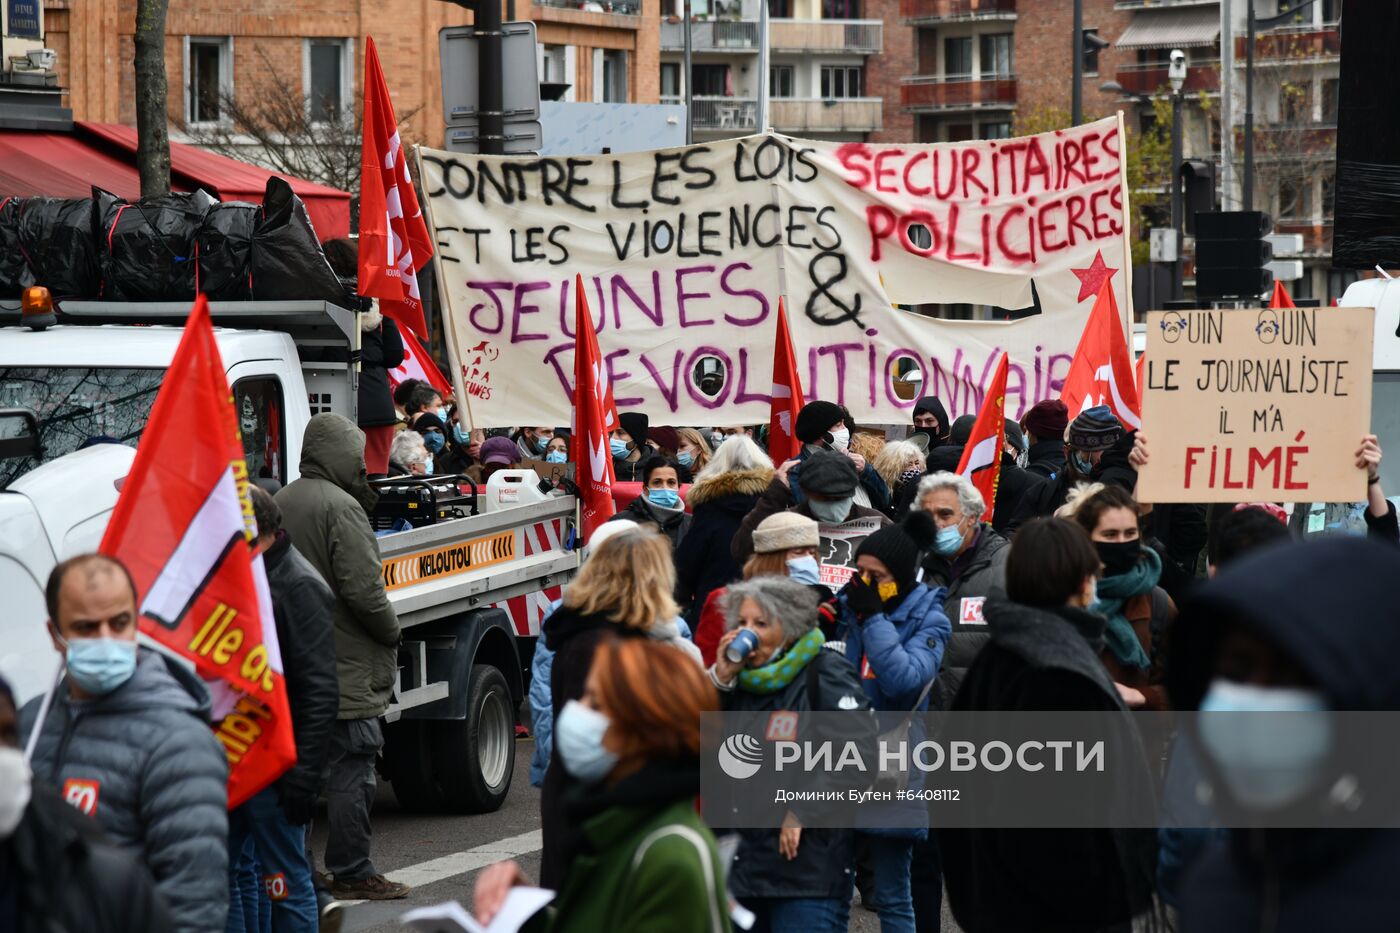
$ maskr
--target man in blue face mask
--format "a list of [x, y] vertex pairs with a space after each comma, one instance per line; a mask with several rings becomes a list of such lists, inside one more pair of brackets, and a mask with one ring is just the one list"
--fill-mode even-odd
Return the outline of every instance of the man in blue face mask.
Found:
[[32, 763], [34, 779], [58, 789], [69, 803], [96, 820], [111, 842], [141, 855], [180, 930], [223, 930], [228, 906], [226, 756], [210, 727], [211, 699], [202, 681], [186, 667], [136, 643], [138, 618], [135, 588], [124, 566], [108, 556], [88, 555], [61, 562], [51, 573], [46, 590], [50, 634], [67, 667], [42, 724], [36, 722], [42, 700], [33, 700], [21, 714], [24, 735], [40, 729]]

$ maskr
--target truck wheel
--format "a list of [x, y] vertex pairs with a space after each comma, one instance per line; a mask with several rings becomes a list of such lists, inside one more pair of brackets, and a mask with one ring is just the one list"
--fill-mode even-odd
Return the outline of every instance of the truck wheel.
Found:
[[427, 721], [402, 719], [386, 726], [383, 757], [384, 773], [391, 783], [396, 797], [402, 809], [414, 813], [440, 812], [446, 808], [446, 799], [435, 777], [431, 754], [431, 735], [429, 727], [435, 724]]
[[465, 720], [438, 720], [429, 724], [433, 732], [432, 752], [433, 768], [446, 810], [473, 813], [492, 812], [500, 808], [507, 794], [513, 777], [515, 748], [513, 704], [507, 680], [500, 670], [490, 664], [472, 665]]

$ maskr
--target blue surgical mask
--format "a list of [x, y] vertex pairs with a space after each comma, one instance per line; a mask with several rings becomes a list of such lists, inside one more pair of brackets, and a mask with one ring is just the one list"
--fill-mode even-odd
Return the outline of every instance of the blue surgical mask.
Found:
[[539, 453], [543, 453], [546, 451], [550, 438], [541, 437], [537, 436], [534, 441], [534, 448]]
[[80, 638], [66, 642], [66, 658], [67, 674], [78, 687], [90, 694], [100, 696], [109, 694], [130, 680], [137, 668], [137, 643], [133, 640], [102, 638]]
[[1076, 472], [1083, 476], [1091, 476], [1094, 465], [1092, 460], [1087, 455], [1083, 454], [1076, 450], [1071, 449], [1070, 456], [1070, 463]]
[[836, 524], [844, 522], [849, 514], [854, 501], [854, 496], [841, 499], [826, 501], [818, 501], [814, 499], [808, 499], [810, 510], [819, 523]]
[[470, 442], [470, 433], [460, 425], [454, 423], [452, 427], [454, 443], [461, 446], [467, 446]]
[[612, 456], [619, 459], [627, 457], [630, 453], [630, 448], [627, 443], [613, 437], [609, 442], [610, 451]]
[[567, 462], [567, 454], [564, 450], [555, 449], [547, 452], [544, 459], [549, 463], [563, 463]]
[[692, 466], [695, 461], [695, 454], [689, 450], [680, 450], [677, 455], [678, 462], [682, 465], [688, 468]]
[[810, 585], [820, 585], [820, 571], [818, 561], [811, 554], [786, 560], [789, 578], [799, 583]]
[[441, 451], [445, 445], [445, 437], [441, 432], [435, 431], [428, 431], [423, 434], [423, 441], [426, 448], [432, 453], [436, 453]]
[[449, 415], [447, 407], [443, 406], [438, 408], [436, 411], [437, 417], [446, 425], [449, 421]]
[[941, 556], [950, 557], [957, 553], [963, 543], [965, 535], [959, 530], [959, 525], [955, 523], [941, 528], [937, 532], [933, 546], [933, 550]]
[[429, 456], [424, 463], [424, 475], [432, 475], [434, 470], [434, 462], [433, 457]]
[[[1199, 709], [1198, 728], [1201, 744], [1216, 764], [1229, 791], [1240, 804], [1252, 810], [1275, 810], [1298, 802], [1326, 776], [1333, 743], [1333, 722], [1325, 696], [1317, 690], [1253, 686], [1218, 678], [1213, 681]], [[1226, 715], [1252, 712], [1260, 715]]]
[[610, 721], [606, 715], [583, 704], [577, 700], [568, 700], [555, 721], [553, 740], [555, 749], [560, 755], [563, 768], [575, 778], [585, 783], [596, 783], [608, 775], [618, 763], [618, 756], [604, 747], [603, 740], [610, 726]]
[[669, 509], [677, 509], [680, 505], [680, 497], [677, 490], [665, 488], [653, 488], [648, 490], [648, 499], [652, 504]]

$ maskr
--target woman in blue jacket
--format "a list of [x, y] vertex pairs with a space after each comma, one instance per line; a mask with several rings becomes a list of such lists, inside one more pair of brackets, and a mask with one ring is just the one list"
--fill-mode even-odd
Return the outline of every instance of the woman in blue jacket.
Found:
[[[897, 728], [909, 712], [928, 709], [929, 686], [937, 674], [952, 628], [943, 610], [944, 588], [930, 588], [916, 579], [921, 551], [932, 543], [936, 529], [926, 512], [913, 512], [901, 524], [888, 526], [868, 536], [856, 551], [856, 573], [839, 597], [847, 657], [858, 670], [865, 693], [879, 716], [881, 733]], [[927, 838], [927, 806], [916, 799], [867, 805], [860, 816], [861, 836], [874, 880], [871, 904], [880, 917], [881, 933], [913, 933], [915, 926], [910, 880], [911, 855], [915, 841]], [[925, 736], [916, 712], [907, 737], [910, 749]], [[911, 770], [907, 788], [918, 791], [924, 785], [922, 772]]]

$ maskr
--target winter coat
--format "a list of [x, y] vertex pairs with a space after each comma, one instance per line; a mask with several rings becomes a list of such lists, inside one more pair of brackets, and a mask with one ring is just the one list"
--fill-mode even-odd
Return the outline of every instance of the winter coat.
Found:
[[[928, 710], [930, 696], [921, 696], [922, 691], [936, 676], [950, 636], [950, 624], [943, 610], [944, 590], [918, 583], [891, 612], [881, 612], [859, 621], [847, 604], [845, 594], [838, 597], [845, 644], [845, 656], [860, 674], [862, 686], [873, 708], [879, 712], [879, 728], [882, 733], [897, 728], [910, 710]], [[919, 800], [895, 801], [863, 805], [858, 815], [858, 825], [865, 833], [923, 840], [927, 834], [927, 805]], [[917, 715], [912, 718], [908, 738], [911, 747], [926, 738], [923, 721]], [[925, 773], [917, 768], [910, 769], [908, 789], [919, 790], [925, 785]]]
[[[761, 897], [848, 898], [853, 881], [854, 831], [846, 829], [803, 828], [796, 858], [790, 861], [779, 852], [779, 828], [742, 828], [736, 831], [741, 839], [730, 871], [729, 889], [738, 900]], [[725, 711], [760, 712], [784, 710], [797, 713], [871, 710], [855, 668], [834, 650], [821, 649], [785, 688], [770, 694], [751, 694], [738, 688], [721, 692], [721, 704]], [[874, 716], [868, 716], [851, 736], [865, 761], [876, 761], [877, 724]], [[806, 804], [795, 800], [789, 808], [800, 821]], [[816, 686], [816, 700], [809, 694], [809, 686]]]
[[[927, 476], [939, 472], [956, 472], [965, 445], [945, 443], [931, 450], [926, 457], [927, 468], [923, 475]], [[894, 503], [891, 514], [897, 521], [910, 511], [915, 501], [919, 482], [905, 483]]]
[[[965, 933], [1008, 933], [1027, 930], [1095, 931], [1127, 926], [1132, 919], [1152, 905], [1156, 835], [1152, 830], [1038, 829], [937, 829], [945, 881], [953, 914]], [[992, 638], [971, 665], [952, 704], [952, 711], [1120, 711], [1127, 736], [1135, 735], [1133, 724], [1090, 642], [1102, 638], [1104, 619], [1069, 606], [1054, 613], [992, 598], [983, 607]], [[1125, 801], [1152, 794], [1152, 780], [1145, 757], [1140, 757], [1136, 768], [1117, 785]]]
[[1201, 552], [1208, 541], [1207, 505], [1178, 503], [1180, 504], [1158, 504], [1143, 519], [1143, 535], [1163, 559], [1163, 572], [1159, 583], [1174, 600], [1181, 597], [1186, 589], [1194, 580]]
[[609, 521], [626, 520], [642, 524], [654, 524], [668, 537], [673, 550], [678, 547], [688, 532], [691, 525], [691, 516], [682, 509], [668, 510], [653, 507], [644, 493], [631, 501], [625, 508], [608, 519]]
[[972, 662], [991, 637], [981, 611], [987, 597], [1005, 597], [1005, 562], [1009, 554], [1009, 544], [986, 523], [978, 525], [976, 541], [960, 558], [951, 563], [931, 550], [926, 553], [923, 563], [924, 581], [927, 585], [946, 588], [943, 607], [951, 626], [951, 635], [932, 696], [932, 707], [943, 711], [948, 708]]
[[313, 416], [305, 433], [300, 469], [301, 477], [277, 493], [275, 498], [282, 511], [284, 524], [296, 548], [329, 585], [335, 597], [333, 613], [339, 693], [339, 720], [380, 717], [388, 707], [396, 677], [400, 626], [384, 589], [379, 551], [362, 503], [373, 503], [374, 496], [365, 479], [364, 435], [345, 419], [331, 413]]
[[1010, 525], [1023, 499], [1045, 484], [1045, 479], [1017, 465], [1015, 458], [1003, 452], [1001, 459], [1001, 469], [997, 486], [991, 526], [998, 534], [1002, 534]]
[[[1002, 532], [1009, 539], [1021, 525], [1036, 517], [1050, 516], [1064, 504], [1070, 491], [1080, 483], [1102, 482], [1106, 485], [1117, 485], [1132, 493], [1135, 488], [1137, 473], [1127, 462], [1126, 457], [1117, 447], [1105, 453], [1090, 479], [1071, 476], [1070, 470], [1062, 469], [1054, 479], [1027, 489], [1023, 495], [1018, 506], [1013, 509], [1009, 524], [1004, 526]], [[1130, 438], [1134, 435], [1124, 434], [1125, 438]], [[1116, 450], [1119, 456], [1111, 456]]]
[[690, 528], [673, 554], [677, 575], [676, 599], [687, 608], [684, 616], [693, 629], [697, 629], [701, 613], [710, 592], [740, 578], [743, 566], [731, 555], [731, 543], [744, 518], [753, 508], [773, 478], [773, 469], [734, 471], [707, 477], [689, 489], [686, 499], [692, 511]]
[[[745, 516], [731, 543], [731, 555], [742, 566], [753, 553], [753, 532], [766, 517], [781, 511], [791, 511], [817, 521], [807, 500], [793, 507], [787, 488], [780, 479], [774, 478], [753, 509]], [[890, 518], [876, 509], [853, 504], [846, 520], [850, 521], [859, 518], [876, 518], [881, 525], [890, 524]]]
[[[723, 602], [727, 587], [721, 587], [710, 592], [693, 633], [693, 641], [700, 654], [703, 665], [707, 668], [713, 664], [716, 659], [719, 642], [727, 630]], [[809, 588], [817, 595], [819, 606], [833, 611], [833, 618], [835, 613], [834, 602], [835, 597], [830, 588], [822, 584], [808, 584]], [[829, 637], [835, 638], [834, 630]]]
[[1107, 647], [1099, 655], [1111, 678], [1116, 682], [1141, 691], [1147, 699], [1145, 710], [1169, 710], [1164, 684], [1165, 650], [1170, 624], [1176, 615], [1176, 607], [1167, 592], [1159, 586], [1148, 592], [1128, 599], [1123, 606], [1123, 615], [1131, 625], [1144, 652], [1152, 664], [1146, 669], [1123, 664]]
[[567, 871], [555, 902], [524, 927], [526, 933], [593, 933], [606, 930], [621, 933], [730, 933], [724, 869], [714, 837], [695, 812], [699, 783], [699, 762], [693, 759], [681, 762], [653, 761], [613, 785], [580, 786], [568, 799], [568, 813], [577, 830], [570, 840]]
[[280, 778], [279, 786], [311, 797], [320, 792], [339, 705], [339, 688], [336, 674], [333, 611], [334, 597], [323, 578], [294, 547], [284, 530], [263, 556], [273, 607], [296, 745], [297, 762]]
[[395, 425], [397, 418], [387, 372], [401, 365], [405, 356], [401, 335], [395, 322], [384, 316], [380, 327], [362, 333], [361, 362], [358, 390], [358, 424], [363, 428]]
[[657, 449], [648, 443], [642, 447], [640, 456], [635, 461], [624, 458], [613, 458], [614, 476], [616, 482], [644, 482], [643, 466], [649, 458], [657, 453]]
[[[66, 676], [59, 684], [41, 731], [32, 764], [35, 781], [59, 789], [71, 803], [80, 798], [92, 802], [82, 810], [95, 818], [113, 844], [143, 860], [181, 933], [210, 933], [224, 929], [228, 902], [226, 755], [210, 728], [211, 700], [203, 682], [185, 666], [145, 647], [138, 649], [138, 665], [130, 680], [105, 696], [85, 701], [73, 699]], [[40, 698], [26, 705], [20, 719], [26, 737], [35, 727]], [[91, 797], [78, 798], [73, 788], [92, 787]]]
[[[1197, 709], [1214, 675], [1215, 653], [1230, 622], [1246, 628], [1290, 659], [1324, 692], [1333, 710], [1370, 711], [1400, 709], [1400, 680], [1394, 675], [1394, 659], [1400, 655], [1400, 628], [1388, 622], [1394, 611], [1383, 608], [1397, 568], [1394, 546], [1363, 538], [1330, 537], [1321, 541], [1272, 547], [1242, 557], [1223, 568], [1213, 580], [1193, 588], [1183, 600], [1168, 649], [1167, 684], [1173, 709]], [[1186, 933], [1268, 929], [1269, 933], [1338, 930], [1378, 933], [1400, 929], [1400, 903], [1395, 896], [1395, 879], [1400, 870], [1400, 829], [1330, 830], [1230, 830], [1228, 844], [1208, 848], [1182, 881], [1180, 927]], [[1363, 761], [1354, 772], [1363, 793], [1370, 782], [1392, 780], [1388, 773], [1368, 774]], [[1239, 824], [1222, 793], [1214, 798], [1224, 822]], [[1325, 585], [1300, 586], [1298, 581], [1325, 581]], [[1331, 783], [1325, 781], [1319, 795], [1330, 793]]]
[[1378, 540], [1394, 544], [1400, 541], [1400, 520], [1397, 520], [1397, 511], [1394, 503], [1387, 501], [1387, 514], [1379, 517], [1373, 516], [1368, 508], [1363, 513], [1368, 535]]
[[1057, 438], [1036, 441], [1028, 450], [1028, 458], [1027, 471], [1048, 480], [1053, 480], [1064, 468], [1066, 460], [1064, 440]]
[[[890, 493], [887, 483], [875, 470], [872, 463], [867, 461], [864, 467], [858, 474], [859, 487], [864, 490], [870, 501], [870, 507], [882, 511], [890, 506]], [[800, 462], [789, 471], [790, 493], [793, 504], [801, 504], [805, 498], [798, 481], [802, 464], [816, 451], [811, 445], [805, 445], [796, 459]]]
[[0, 929], [17, 933], [169, 933], [175, 929], [169, 911], [136, 853], [123, 852], [106, 841], [94, 822], [63, 801], [55, 790], [38, 784], [14, 834], [0, 845]]

